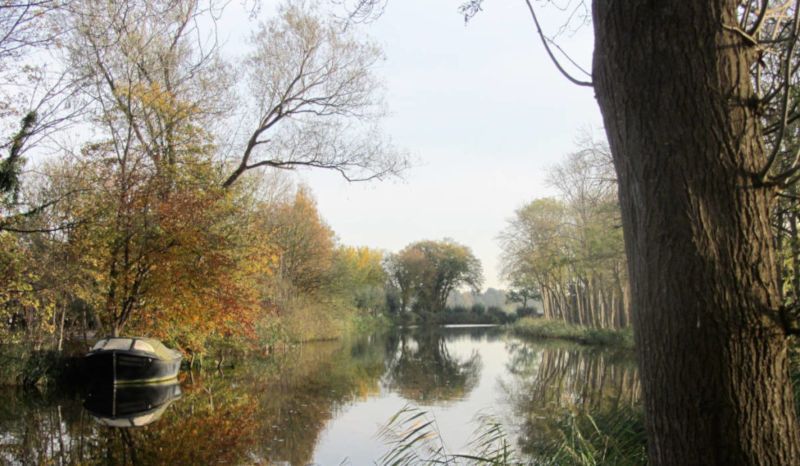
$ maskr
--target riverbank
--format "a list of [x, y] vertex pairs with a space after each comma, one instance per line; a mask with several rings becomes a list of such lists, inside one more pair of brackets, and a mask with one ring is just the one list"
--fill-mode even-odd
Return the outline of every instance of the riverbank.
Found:
[[[168, 346], [182, 350], [184, 357], [184, 369], [190, 365], [195, 368], [216, 370], [222, 366], [236, 365], [245, 360], [256, 359], [282, 352], [293, 346], [314, 342], [341, 340], [388, 330], [394, 325], [386, 316], [367, 314], [345, 306], [316, 304], [295, 307], [282, 315], [263, 322], [257, 327], [255, 338], [248, 340], [233, 338], [213, 338], [204, 343], [202, 352], [194, 352], [167, 340], [163, 340]], [[64, 340], [61, 351], [42, 345], [44, 349], [37, 349], [23, 343], [0, 343], [0, 386], [41, 387], [71, 385], [81, 382], [81, 359], [97, 338], [90, 338], [87, 342], [82, 339]]]
[[[384, 315], [371, 315], [354, 311], [341, 306], [329, 305], [322, 309], [320, 305], [299, 306], [260, 328], [256, 340], [248, 344], [222, 339], [209, 344], [203, 353], [196, 354], [198, 366], [216, 368], [223, 364], [234, 364], [244, 359], [265, 356], [288, 347], [316, 341], [338, 340], [359, 335], [385, 331], [398, 324]], [[0, 345], [0, 385], [49, 385], [72, 380], [76, 371], [77, 363], [88, 345], [82, 342], [66, 343], [64, 351], [35, 351], [22, 345]], [[634, 347], [631, 329], [617, 330], [595, 329], [571, 325], [558, 321], [527, 317], [503, 327], [511, 333], [526, 338], [558, 339], [576, 342], [585, 345], [606, 346], [630, 349]], [[436, 320], [432, 319], [422, 324], [438, 327]], [[193, 359], [187, 354], [187, 362]]]
[[611, 346], [632, 349], [634, 345], [632, 329], [617, 330], [607, 329], [599, 329], [567, 324], [563, 322], [539, 318], [525, 317], [508, 326], [509, 330], [516, 335], [532, 338], [547, 338], [567, 340], [587, 345], [606, 346]]

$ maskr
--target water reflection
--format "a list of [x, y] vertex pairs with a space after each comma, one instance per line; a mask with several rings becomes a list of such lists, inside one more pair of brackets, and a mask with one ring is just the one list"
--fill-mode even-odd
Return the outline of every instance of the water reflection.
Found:
[[[423, 405], [433, 404], [465, 398], [477, 384], [481, 369], [481, 357], [476, 349], [467, 357], [462, 359], [452, 355], [448, 347], [448, 332], [425, 329], [417, 329], [413, 332], [400, 335], [395, 354], [389, 365], [387, 381], [388, 388], [397, 390], [403, 397]], [[475, 329], [467, 329], [464, 333], [475, 332]]]
[[[569, 436], [582, 435], [591, 443], [590, 433], [601, 442], [618, 442], [635, 443], [624, 453], [628, 456], [644, 453], [640, 403], [640, 385], [633, 355], [626, 351], [602, 351], [554, 343], [548, 344], [515, 341], [508, 343], [510, 357], [506, 369], [511, 376], [501, 385], [511, 406], [518, 434], [518, 446], [521, 452], [533, 457], [549, 457], [570, 442]], [[628, 458], [635, 464], [638, 458]]]
[[173, 464], [338, 464], [347, 457], [351, 464], [371, 464], [385, 449], [375, 437], [376, 428], [407, 402], [433, 408], [445, 436], [452, 436], [455, 447], [466, 442], [474, 427], [468, 423], [478, 410], [490, 406], [517, 426], [520, 449], [533, 455], [558, 433], [554, 421], [567, 408], [603, 414], [639, 406], [639, 390], [634, 367], [628, 355], [590, 352], [570, 346], [539, 345], [504, 336], [498, 329], [464, 328], [432, 332], [419, 329], [349, 342], [327, 342], [307, 345], [264, 361], [254, 361], [221, 374], [197, 375], [183, 379], [180, 386], [166, 386], [138, 393], [125, 391], [24, 393], [4, 388], [0, 394], [0, 464]]
[[115, 386], [111, 384], [96, 384], [89, 388], [84, 404], [85, 408], [97, 421], [106, 426], [124, 428], [145, 426], [159, 420], [169, 405], [181, 396], [180, 384], [176, 380], [171, 383], [135, 386]]

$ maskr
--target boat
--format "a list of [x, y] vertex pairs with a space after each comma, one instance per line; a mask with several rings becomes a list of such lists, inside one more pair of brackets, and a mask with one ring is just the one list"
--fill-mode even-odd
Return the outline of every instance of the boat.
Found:
[[130, 385], [117, 386], [105, 384], [95, 385], [90, 388], [84, 403], [84, 406], [97, 422], [110, 427], [141, 427], [157, 421], [163, 414], [171, 403], [181, 397], [181, 390], [178, 381], [174, 380], [158, 384]]
[[98, 341], [85, 356], [85, 369], [88, 376], [92, 381], [110, 383], [115, 385], [160, 383], [176, 379], [181, 364], [182, 356], [179, 352], [168, 348], [156, 339], [139, 337], [108, 337]]

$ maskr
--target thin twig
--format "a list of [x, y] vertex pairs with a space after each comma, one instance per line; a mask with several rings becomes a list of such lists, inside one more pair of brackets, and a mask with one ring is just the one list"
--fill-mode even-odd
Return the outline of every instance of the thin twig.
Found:
[[579, 86], [594, 87], [593, 83], [590, 81], [583, 81], [576, 78], [566, 71], [552, 52], [546, 36], [544, 35], [534, 8], [529, 0], [525, 0], [534, 22], [537, 29], [537, 32], [543, 44], [548, 55], [559, 71], [571, 82]]

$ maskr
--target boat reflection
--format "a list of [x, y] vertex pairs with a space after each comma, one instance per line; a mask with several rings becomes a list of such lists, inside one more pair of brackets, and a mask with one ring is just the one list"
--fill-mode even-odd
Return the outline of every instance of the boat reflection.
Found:
[[126, 386], [115, 386], [111, 384], [98, 384], [91, 386], [83, 405], [91, 415], [100, 423], [106, 426], [124, 428], [145, 426], [158, 420], [171, 403], [181, 397], [181, 389], [179, 383], [175, 380], [170, 383]]

